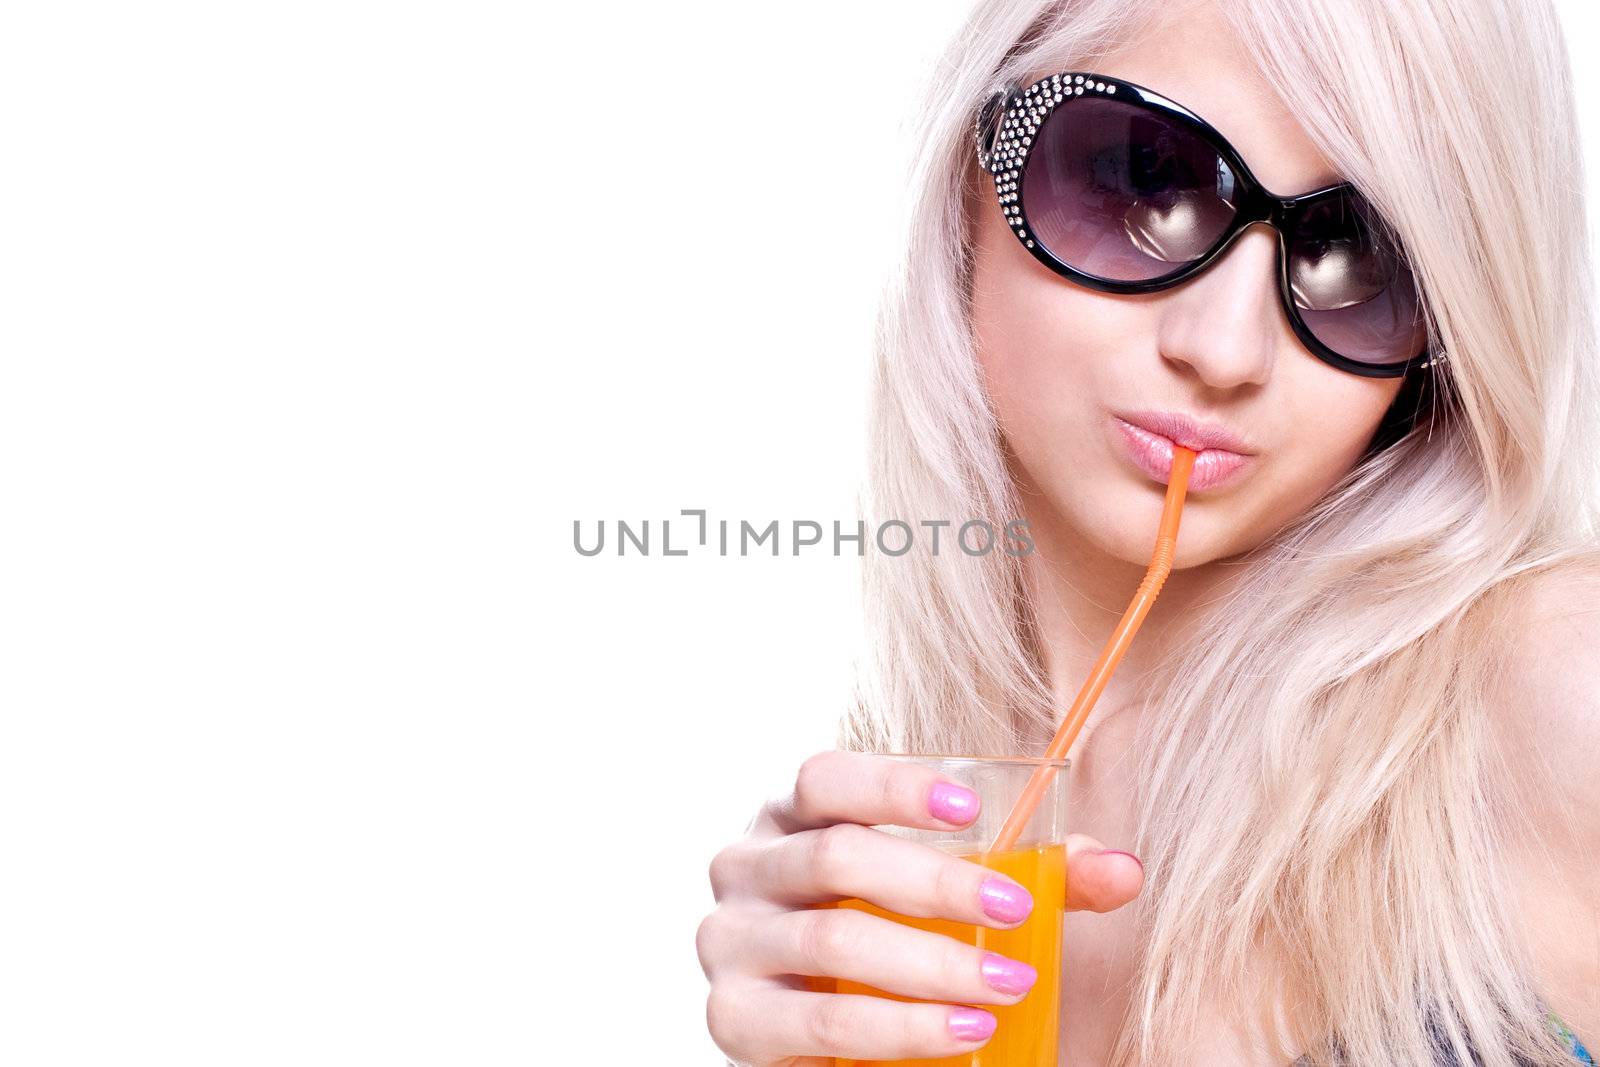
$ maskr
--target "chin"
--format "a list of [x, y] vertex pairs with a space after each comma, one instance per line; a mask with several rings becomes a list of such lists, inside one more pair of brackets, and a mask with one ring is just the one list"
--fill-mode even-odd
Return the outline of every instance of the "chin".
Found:
[[[1148, 483], [1131, 486], [1101, 499], [1104, 503], [1089, 513], [1075, 516], [1079, 528], [1093, 545], [1106, 555], [1140, 568], [1147, 568], [1152, 558], [1164, 500], [1164, 487]], [[1229, 529], [1218, 529], [1216, 516], [1202, 502], [1191, 496], [1185, 503], [1173, 563], [1174, 571], [1214, 562], [1235, 553]]]

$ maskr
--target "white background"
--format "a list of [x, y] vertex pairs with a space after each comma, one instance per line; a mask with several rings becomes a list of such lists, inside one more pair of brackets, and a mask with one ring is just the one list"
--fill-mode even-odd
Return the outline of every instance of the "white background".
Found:
[[[59, 1], [11, 8], [0, 34], [0, 353], [0, 712], [0, 1061], [19, 1064], [713, 1063], [692, 931], [710, 903], [704, 864], [807, 753], [832, 743], [859, 629], [852, 557], [662, 557], [659, 522], [691, 507], [734, 522], [853, 519], [873, 305], [898, 232], [907, 116], [929, 64], [968, 6], [954, 0], [578, 5], [304, 3], [91, 5]], [[578, 556], [572, 523], [653, 520], [651, 557]], [[1600, 116], [1591, 15], [1570, 23], [1587, 122]]]

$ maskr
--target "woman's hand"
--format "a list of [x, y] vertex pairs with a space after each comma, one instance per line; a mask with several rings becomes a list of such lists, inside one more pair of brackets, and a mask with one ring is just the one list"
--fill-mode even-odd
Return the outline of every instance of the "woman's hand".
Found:
[[[978, 815], [976, 794], [924, 767], [864, 754], [827, 751], [804, 762], [790, 795], [764, 806], [744, 838], [719, 852], [709, 868], [716, 907], [701, 924], [696, 938], [700, 959], [711, 986], [707, 1004], [708, 1027], [715, 1042], [734, 1061], [754, 1067], [821, 1067], [833, 1056], [869, 1059], [932, 1058], [962, 1054], [982, 1046], [994, 1030], [994, 1015], [972, 1005], [1017, 1003], [1037, 978], [1032, 967], [944, 936], [850, 909], [812, 909], [813, 904], [857, 897], [896, 913], [1009, 929], [1021, 923], [1033, 907], [1028, 892], [1014, 881], [977, 864], [870, 828], [877, 823], [938, 830], [965, 825]], [[1068, 910], [1110, 911], [1134, 898], [1142, 886], [1142, 867], [1130, 854], [1105, 851], [1095, 839], [1073, 834], [1068, 841]], [[905, 1003], [878, 997], [809, 991], [803, 976], [841, 978], [905, 996], [946, 1003]]]

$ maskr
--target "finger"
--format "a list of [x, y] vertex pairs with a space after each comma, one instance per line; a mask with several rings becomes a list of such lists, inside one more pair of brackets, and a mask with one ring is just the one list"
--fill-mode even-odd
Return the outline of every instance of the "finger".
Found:
[[1098, 841], [1083, 834], [1069, 835], [1067, 842], [1067, 911], [1109, 912], [1126, 904], [1137, 897], [1142, 888], [1144, 876], [1142, 863], [1129, 852], [1107, 849]]
[[945, 919], [1007, 929], [1023, 921], [1035, 906], [1029, 891], [1013, 880], [980, 865], [917, 842], [899, 838], [869, 827], [843, 823], [779, 838], [729, 855], [727, 882], [733, 892], [793, 906], [856, 897], [902, 915]]
[[762, 983], [724, 984], [713, 986], [707, 1005], [707, 1024], [716, 1043], [735, 1060], [767, 1061], [792, 1056], [827, 1056], [874, 1060], [956, 1057], [982, 1047], [994, 1033], [996, 1017], [983, 1009], [942, 1004], [906, 1003], [868, 996], [792, 990]]
[[850, 908], [822, 908], [773, 913], [744, 912], [729, 921], [743, 928], [733, 935], [745, 949], [739, 966], [754, 974], [831, 977], [856, 982], [891, 993], [920, 999], [961, 1003], [1009, 1005], [1019, 1002], [1035, 984], [1038, 974], [1033, 966], [940, 934], [916, 929], [901, 923]]
[[925, 829], [945, 829], [968, 825], [977, 816], [980, 802], [977, 793], [923, 766], [862, 753], [831, 751], [812, 756], [800, 767], [793, 790], [785, 797], [768, 805], [756, 822], [774, 833], [792, 833], [847, 821], [867, 825], [894, 825]]

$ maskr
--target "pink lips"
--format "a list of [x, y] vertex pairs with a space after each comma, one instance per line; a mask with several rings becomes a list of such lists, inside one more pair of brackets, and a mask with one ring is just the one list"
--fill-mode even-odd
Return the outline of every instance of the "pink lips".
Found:
[[1141, 413], [1135, 416], [1142, 423], [1154, 423], [1151, 428], [1120, 417], [1114, 417], [1128, 455], [1136, 467], [1161, 484], [1167, 483], [1174, 451], [1175, 438], [1197, 453], [1188, 485], [1191, 492], [1214, 488], [1237, 480], [1251, 463], [1253, 455], [1240, 450], [1244, 447], [1235, 436], [1214, 428], [1198, 427], [1184, 417], [1165, 413]]

